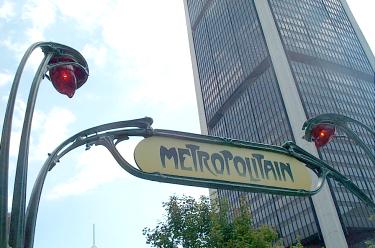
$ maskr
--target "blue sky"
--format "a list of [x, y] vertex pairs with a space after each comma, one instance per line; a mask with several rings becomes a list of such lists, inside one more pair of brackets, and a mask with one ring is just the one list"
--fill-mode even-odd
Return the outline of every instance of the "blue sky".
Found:
[[[137, 1], [105, 0], [98, 1], [82, 0], [38, 0], [22, 1], [0, 0], [0, 115], [2, 124], [7, 99], [15, 71], [24, 52], [35, 41], [52, 41], [68, 45], [80, 51], [87, 60], [90, 68], [90, 80], [70, 99], [57, 93], [48, 81], [44, 80], [41, 86], [35, 112], [31, 140], [29, 170], [29, 193], [36, 175], [47, 156], [61, 141], [84, 129], [108, 122], [151, 116], [154, 120], [153, 127], [199, 133], [199, 125], [188, 41], [182, 0]], [[150, 182], [135, 178], [123, 171], [104, 148], [95, 147], [88, 151], [81, 147], [67, 155], [48, 175], [40, 204], [35, 243], [36, 248], [90, 247], [92, 243], [92, 224], [96, 223], [96, 245], [100, 248], [109, 247], [113, 248], [128, 247], [137, 248], [148, 247], [141, 232], [145, 226], [153, 227], [162, 216], [162, 203], [172, 194], [186, 194], [196, 196], [208, 193], [205, 189]], [[10, 181], [13, 182], [18, 144], [28, 92], [34, 72], [43, 54], [37, 50], [30, 59], [21, 82], [13, 122], [10, 164]], [[375, 50], [374, 5], [373, 0], [349, 0], [349, 4], [373, 51]], [[131, 157], [136, 140], [121, 144], [122, 151]], [[11, 195], [13, 189], [12, 185], [9, 190]]]

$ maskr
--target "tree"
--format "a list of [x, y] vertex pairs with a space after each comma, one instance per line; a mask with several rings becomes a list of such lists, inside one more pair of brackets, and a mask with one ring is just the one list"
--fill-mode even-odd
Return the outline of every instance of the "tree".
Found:
[[[373, 238], [370, 239], [365, 241], [366, 248], [375, 248], [375, 239]], [[374, 220], [375, 222], [375, 215], [371, 215], [369, 218], [369, 220], [373, 222]]]
[[168, 202], [164, 202], [163, 205], [165, 212], [164, 220], [159, 222], [155, 228], [144, 228], [143, 233], [146, 237], [146, 243], [159, 248], [176, 248], [178, 247], [191, 248], [259, 248], [278, 247], [278, 236], [276, 231], [270, 227], [264, 226], [257, 228], [251, 228], [251, 217], [249, 211], [241, 201], [241, 207], [233, 213], [234, 215], [233, 221], [229, 221], [228, 214], [228, 204], [221, 202], [218, 209], [216, 204], [211, 205], [209, 199], [203, 196], [198, 200], [192, 197], [186, 196], [179, 197], [175, 196], [171, 196]]
[[[290, 248], [303, 248], [303, 246], [301, 242], [300, 237], [297, 237], [297, 241], [298, 241], [295, 245], [291, 245]], [[322, 248], [324, 248], [323, 246]]]

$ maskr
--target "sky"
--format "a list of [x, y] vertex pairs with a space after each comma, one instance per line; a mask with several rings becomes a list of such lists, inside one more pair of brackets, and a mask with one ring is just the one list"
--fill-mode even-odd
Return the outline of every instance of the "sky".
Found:
[[[196, 133], [200, 132], [185, 17], [182, 0], [103, 0], [99, 1], [85, 0], [27, 0], [23, 1], [0, 0], [0, 124], [3, 120], [7, 100], [15, 72], [23, 54], [32, 43], [38, 41], [52, 41], [68, 45], [81, 52], [89, 64], [90, 75], [86, 84], [81, 87], [71, 99], [56, 92], [49, 81], [44, 80], [40, 88], [32, 126], [28, 178], [28, 195], [36, 176], [46, 158], [48, 153], [67, 138], [84, 129], [109, 122], [139, 118], [147, 116], [154, 118], [153, 127]], [[96, 225], [96, 247], [101, 248], [140, 248], [147, 247], [142, 231], [143, 227], [154, 227], [163, 216], [162, 202], [168, 201], [169, 196], [186, 194], [196, 197], [209, 194], [207, 189], [147, 181], [133, 177], [120, 168], [104, 147], [94, 147], [87, 152], [83, 147], [76, 149], [61, 159], [60, 163], [48, 174], [40, 204], [34, 247], [39, 248], [71, 248], [92, 247], [92, 224]], [[18, 145], [29, 88], [36, 69], [43, 56], [38, 49], [30, 58], [21, 80], [13, 121], [10, 157], [10, 176], [9, 201], [12, 194]], [[374, 0], [347, 0], [371, 48], [375, 52], [375, 18], [373, 12], [375, 5]], [[137, 140], [122, 142], [119, 149], [130, 158]]]

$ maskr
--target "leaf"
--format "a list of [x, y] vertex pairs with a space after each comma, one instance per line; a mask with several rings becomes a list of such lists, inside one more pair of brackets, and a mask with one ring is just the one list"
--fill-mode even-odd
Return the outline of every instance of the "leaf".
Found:
[[184, 196], [171, 196], [168, 202], [163, 202], [162, 205], [165, 211], [164, 220], [158, 223], [155, 228], [145, 228], [141, 231], [146, 238], [146, 243], [158, 248], [175, 248], [179, 247], [190, 248], [241, 248], [252, 247], [256, 248], [267, 247], [273, 247], [277, 240], [278, 235], [274, 229], [265, 226], [255, 229], [252, 227], [251, 214], [244, 201], [240, 203], [240, 208], [236, 210], [234, 219], [230, 221], [228, 215], [229, 209], [229, 205], [226, 201], [216, 202], [211, 202], [207, 197], [201, 196], [198, 201], [193, 197], [182, 195]]

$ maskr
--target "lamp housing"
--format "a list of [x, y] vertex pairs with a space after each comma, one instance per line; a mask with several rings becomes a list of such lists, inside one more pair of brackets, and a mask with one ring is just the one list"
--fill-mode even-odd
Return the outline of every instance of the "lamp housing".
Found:
[[88, 74], [83, 66], [78, 63], [73, 57], [66, 54], [62, 55], [56, 55], [52, 57], [48, 64], [49, 72], [49, 78], [53, 85], [56, 90], [60, 93], [66, 95], [70, 98], [74, 95], [76, 90], [82, 86], [87, 80]]
[[318, 124], [314, 125], [311, 131], [311, 139], [314, 143], [317, 148], [319, 148], [326, 145], [327, 144], [332, 140], [336, 131], [336, 129], [334, 125], [330, 124], [322, 123], [324, 124]]

